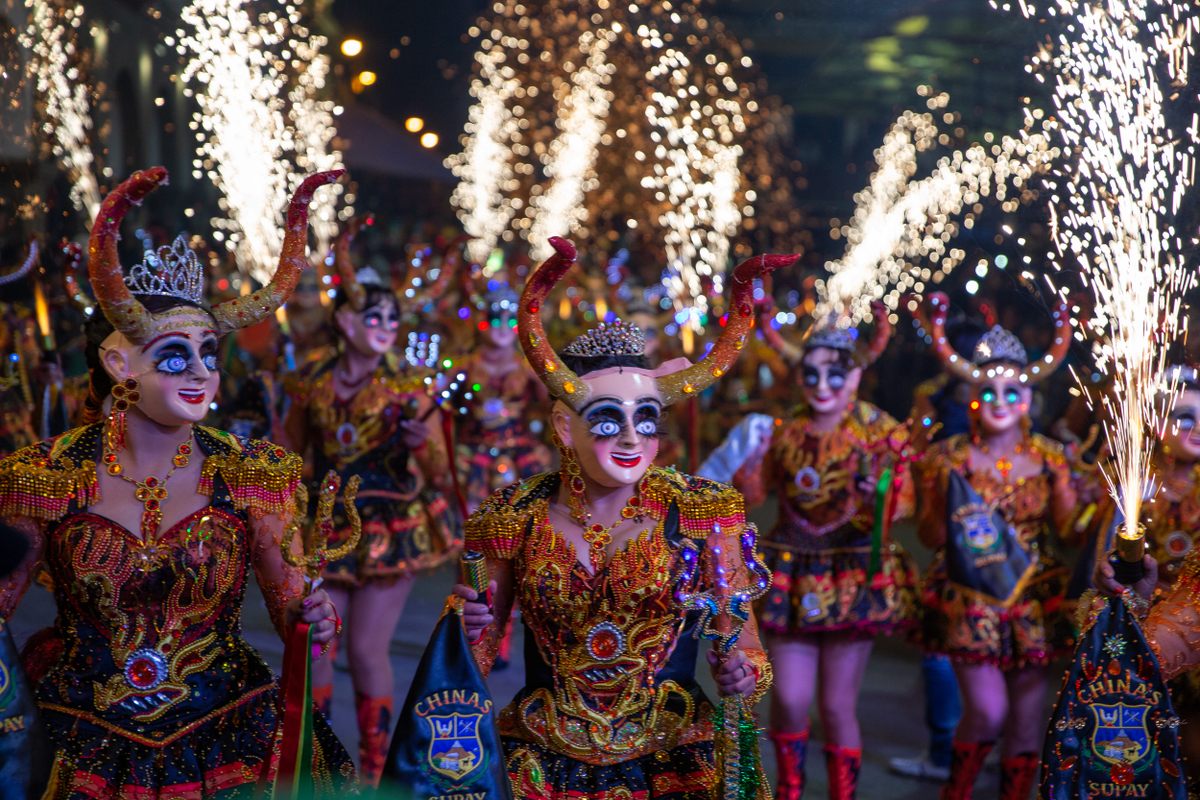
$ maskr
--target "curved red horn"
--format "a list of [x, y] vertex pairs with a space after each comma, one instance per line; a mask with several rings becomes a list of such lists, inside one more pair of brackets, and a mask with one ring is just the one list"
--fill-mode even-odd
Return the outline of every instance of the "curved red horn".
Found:
[[151, 335], [153, 317], [129, 290], [118, 256], [117, 247], [121, 222], [132, 206], [139, 205], [146, 196], [168, 180], [167, 170], [160, 166], [136, 172], [108, 194], [102, 202], [90, 234], [88, 275], [97, 303], [107, 319], [114, 327], [132, 341], [143, 342]]
[[870, 338], [857, 355], [857, 359], [860, 365], [865, 368], [874, 363], [886, 350], [894, 329], [889, 317], [889, 312], [885, 304], [879, 301], [874, 301], [870, 304], [874, 321], [874, 329]]
[[291, 295], [303, 270], [307, 265], [307, 232], [309, 208], [315, 191], [320, 187], [337, 181], [346, 171], [340, 169], [309, 175], [292, 196], [287, 213], [285, 234], [277, 270], [269, 284], [248, 296], [236, 298], [219, 304], [212, 309], [220, 335], [256, 324], [270, 317]]
[[549, 241], [555, 252], [531, 274], [523, 290], [517, 315], [519, 340], [529, 363], [554, 398], [562, 401], [578, 412], [586, 404], [590, 389], [568, 368], [547, 340], [540, 314], [542, 303], [554, 287], [576, 261], [577, 251], [573, 243], [561, 237], [551, 237]]
[[955, 351], [945, 334], [945, 325], [949, 310], [949, 299], [945, 293], [937, 292], [930, 295], [927, 300], [927, 314], [929, 325], [929, 333], [932, 339], [934, 351], [946, 370], [954, 377], [960, 380], [972, 383], [978, 381], [982, 374], [981, 370], [974, 366], [971, 361]]
[[726, 324], [722, 333], [705, 358], [695, 364], [671, 374], [659, 377], [656, 381], [665, 406], [701, 392], [726, 373], [736, 360], [743, 347], [754, 320], [753, 280], [776, 269], [791, 265], [800, 258], [799, 254], [773, 254], [752, 257], [739, 264], [728, 279], [731, 286]]

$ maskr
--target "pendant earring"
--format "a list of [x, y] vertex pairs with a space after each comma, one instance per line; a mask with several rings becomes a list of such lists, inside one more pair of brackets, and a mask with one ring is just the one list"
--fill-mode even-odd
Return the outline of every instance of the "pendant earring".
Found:
[[552, 439], [560, 454], [562, 470], [565, 474], [569, 493], [568, 504], [571, 516], [581, 526], [585, 525], [590, 516], [587, 505], [586, 485], [582, 476], [582, 471], [574, 450], [564, 444], [556, 433]]
[[114, 454], [124, 449], [126, 437], [126, 416], [128, 411], [140, 401], [139, 382], [133, 378], [129, 378], [114, 385], [110, 392], [113, 400], [105, 433], [108, 450]]

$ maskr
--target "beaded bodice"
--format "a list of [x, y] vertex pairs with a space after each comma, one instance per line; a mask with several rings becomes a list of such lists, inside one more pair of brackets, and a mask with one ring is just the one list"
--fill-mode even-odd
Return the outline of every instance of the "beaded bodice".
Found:
[[1173, 583], [1179, 575], [1190, 552], [1194, 549], [1200, 533], [1200, 465], [1191, 470], [1188, 481], [1169, 481], [1162, 486], [1153, 498], [1143, 504], [1140, 521], [1146, 527], [1146, 542], [1149, 554], [1155, 558], [1159, 565], [1159, 584], [1164, 587]]
[[398, 372], [385, 359], [364, 386], [348, 398], [340, 398], [335, 390], [334, 359], [314, 366], [288, 381], [289, 392], [303, 409], [307, 438], [313, 443], [314, 475], [322, 475], [332, 468], [345, 478], [357, 474], [362, 482], [360, 493], [384, 492], [408, 495], [416, 490], [417, 479], [410, 467], [410, 452], [403, 442], [399, 422], [416, 417], [425, 397], [424, 374]]
[[[1036, 474], [1026, 477], [1011, 476], [1006, 480], [991, 470], [970, 470], [970, 439], [965, 435], [955, 436], [933, 445], [923, 458], [919, 473], [922, 477], [919, 491], [924, 499], [939, 497], [944, 504], [944, 494], [951, 469], [962, 473], [985, 502], [998, 509], [1016, 533], [1019, 541], [1026, 549], [1035, 550], [1049, 546], [1059, 518], [1063, 512], [1060, 488], [1069, 478], [1069, 470], [1060, 445], [1035, 433], [1028, 438], [1028, 454], [1040, 460], [1042, 467]], [[934, 511], [940, 524], [944, 524], [945, 510], [942, 506]]]
[[874, 496], [859, 490], [860, 481], [878, 478], [886, 465], [890, 464], [900, 443], [892, 440], [900, 428], [894, 419], [869, 403], [857, 402], [837, 428], [828, 432], [812, 432], [808, 414], [803, 411], [774, 431], [765, 459], [766, 488], [775, 490], [780, 500], [780, 512], [777, 525], [768, 538], [773, 542], [802, 545], [802, 537], [823, 537], [843, 530], [852, 540], [872, 531], [875, 512]]
[[[684, 610], [679, 593], [746, 585], [752, 580], [742, 560], [737, 540], [745, 525], [740, 494], [728, 487], [666, 470], [652, 469], [642, 484], [642, 506], [646, 511], [647, 529], [623, 545], [592, 574], [571, 545], [551, 524], [547, 506], [558, 490], [558, 474], [543, 474], [492, 497], [468, 523], [468, 544], [491, 557], [512, 558], [514, 587], [526, 627], [526, 686], [501, 716], [501, 730], [508, 736], [533, 741], [589, 764], [613, 764], [712, 735], [711, 724], [701, 709], [706, 702], [695, 680], [697, 644], [692, 628], [706, 624]], [[759, 649], [753, 624], [744, 633], [745, 647]]]
[[[99, 497], [91, 459], [99, 454], [101, 425], [73, 430], [54, 442], [38, 444], [0, 462], [0, 509], [3, 517], [41, 521], [46, 529], [39, 562], [52, 581], [58, 612], [54, 625], [32, 650], [31, 661], [38, 702], [48, 708], [94, 722], [120, 735], [150, 744], [164, 744], [184, 735], [200, 721], [272, 688], [271, 672], [241, 636], [241, 609], [249, 570], [253, 562], [277, 623], [283, 606], [300, 591], [300, 577], [282, 566], [275, 540], [255, 541], [249, 514], [286, 513], [299, 481], [299, 459], [266, 442], [241, 442], [218, 431], [196, 427], [194, 437], [205, 459], [199, 490], [210, 497], [209, 504], [146, 541], [110, 519], [86, 510]], [[6, 583], [0, 608], [11, 608], [23, 587]], [[257, 557], [254, 549], [274, 542], [274, 551]], [[73, 475], [74, 488], [54, 481]], [[264, 570], [265, 561], [279, 567]]]

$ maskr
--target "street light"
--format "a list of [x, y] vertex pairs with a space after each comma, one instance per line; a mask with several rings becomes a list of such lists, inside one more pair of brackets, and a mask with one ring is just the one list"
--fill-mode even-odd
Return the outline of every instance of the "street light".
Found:
[[416, 133], [422, 131], [425, 125], [425, 122], [421, 117], [413, 116], [406, 119], [404, 125], [406, 130], [411, 133]]
[[422, 134], [419, 141], [422, 146], [428, 149], [431, 149], [437, 146], [439, 142], [439, 138], [438, 134], [430, 131]]
[[363, 86], [371, 86], [375, 84], [377, 80], [377, 75], [375, 72], [368, 70], [363, 70], [358, 75], [358, 81]]
[[344, 40], [341, 44], [340, 48], [343, 55], [347, 57], [355, 57], [362, 53], [364, 47], [363, 42], [359, 39], [351, 37]]

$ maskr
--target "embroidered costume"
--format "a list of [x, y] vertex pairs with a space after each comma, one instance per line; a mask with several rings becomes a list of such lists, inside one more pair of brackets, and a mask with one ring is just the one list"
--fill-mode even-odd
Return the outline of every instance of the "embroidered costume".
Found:
[[987, 504], [1000, 512], [1016, 536], [1015, 541], [1036, 565], [1027, 576], [1018, 595], [1005, 608], [948, 580], [943, 552], [938, 552], [928, 571], [921, 599], [925, 614], [921, 639], [927, 649], [970, 663], [986, 662], [1008, 669], [1034, 664], [1043, 665], [1069, 652], [1074, 637], [1064, 600], [1068, 574], [1055, 552], [1056, 540], [1072, 509], [1063, 502], [1071, 474], [1060, 444], [1036, 434], [1029, 435], [1023, 452], [1038, 459], [1043, 467], [1037, 476], [1006, 481], [989, 472], [973, 472], [968, 468], [970, 437], [964, 433], [932, 445], [917, 466], [918, 495], [922, 500], [919, 524], [937, 530], [945, 528], [947, 488], [951, 471], [962, 473]]
[[[644, 363], [644, 337], [637, 328], [619, 321], [587, 332], [559, 354], [548, 344], [539, 314], [547, 294], [576, 259], [573, 244], [552, 238], [555, 253], [529, 279], [518, 310], [520, 341], [534, 370], [555, 399], [591, 431], [592, 440], [563, 445], [563, 470], [539, 475], [494, 493], [471, 517], [466, 526], [467, 549], [482, 552], [504, 598], [494, 612], [503, 621], [513, 600], [520, 605], [526, 630], [526, 685], [499, 717], [515, 797], [547, 800], [570, 797], [699, 800], [738, 780], [766, 797], [756, 741], [738, 741], [738, 724], [754, 727], [746, 711], [769, 687], [772, 673], [758, 638], [750, 603], [765, 591], [770, 579], [754, 551], [754, 529], [746, 524], [742, 496], [728, 486], [667, 469], [635, 466], [651, 459], [661, 408], [704, 390], [729, 369], [744, 343], [752, 322], [752, 279], [796, 259], [775, 255], [745, 262], [730, 276], [733, 289], [728, 325], [705, 359], [675, 372], [653, 374]], [[580, 448], [592, 447], [592, 457], [618, 441], [626, 450], [612, 452], [614, 476], [629, 475], [630, 499], [609, 527], [591, 518]], [[696, 636], [713, 639], [720, 660], [740, 650], [747, 662], [739, 668], [752, 698], [724, 697], [722, 725], [714, 726], [714, 708], [694, 679], [699, 648]], [[484, 673], [491, 669], [503, 626], [488, 624], [473, 649]], [[614, 527], [629, 521], [648, 525], [614, 552], [609, 552]], [[580, 550], [555, 524], [553, 513], [568, 513], [587, 543]], [[619, 398], [598, 395], [582, 376], [607, 376]], [[593, 371], [577, 374], [567, 360], [582, 367], [598, 364]]]
[[[370, 580], [394, 578], [437, 567], [458, 553], [458, 512], [435, 487], [434, 481], [445, 476], [450, 465], [439, 435], [433, 435], [415, 452], [404, 446], [398, 422], [414, 418], [427, 400], [423, 372], [395, 368], [385, 357], [361, 390], [345, 400], [337, 395], [334, 384], [335, 358], [304, 369], [288, 381], [292, 405], [290, 413], [303, 428], [305, 441], [311, 442], [315, 476], [332, 469], [345, 479], [357, 474], [362, 481], [356, 504], [363, 524], [357, 551], [325, 567], [324, 578], [335, 583], [356, 586]], [[335, 506], [335, 531], [330, 543], [337, 543], [350, 533], [341, 502]]]
[[[269, 318], [288, 296], [305, 259], [308, 205], [316, 188], [337, 179], [339, 171], [306, 178], [292, 198], [279, 266], [271, 283], [251, 295], [202, 310], [203, 269], [183, 240], [152, 252], [125, 276], [117, 257], [116, 236], [124, 213], [167, 179], [165, 169], [155, 168], [134, 174], [105, 198], [91, 232], [89, 273], [101, 313], [113, 329], [103, 341], [126, 366], [163, 340], [154, 366], [115, 383], [107, 415], [95, 393], [101, 374], [93, 367], [90, 412], [97, 421], [25, 448], [0, 461], [0, 519], [24, 532], [32, 545], [32, 555], [0, 588], [0, 616], [10, 614], [39, 569], [52, 578], [58, 612], [54, 625], [31, 640], [24, 659], [55, 756], [48, 798], [161, 797], [252, 797], [269, 788], [279, 772], [280, 700], [275, 678], [241, 634], [241, 609], [249, 571], [253, 568], [276, 627], [283, 633], [290, 604], [306, 592], [302, 573], [285, 562], [281, 545], [295, 511], [301, 460], [281, 447], [189, 423], [172, 410], [155, 412], [185, 433], [164, 476], [137, 479], [124, 473], [126, 419], [142, 401], [138, 378], [150, 380], [186, 405], [203, 408], [215, 376], [216, 337]], [[312, 775], [315, 790], [326, 795], [353, 779], [353, 764], [322, 718], [314, 721]], [[168, 527], [161, 525], [171, 476], [191, 464], [204, 505]], [[106, 500], [143, 506], [137, 532], [91, 509]], [[172, 303], [159, 312], [150, 311], [149, 298]]]
[[[95, 423], [32, 446], [0, 461], [0, 518], [26, 520], [34, 525], [35, 558], [0, 587], [0, 616], [9, 616], [39, 567], [52, 578], [58, 615], [53, 627], [36, 636], [24, 658], [39, 708], [56, 753], [56, 797], [107, 797], [147, 791], [184, 798], [205, 796], [250, 797], [274, 777], [273, 748], [279, 716], [279, 690], [270, 669], [241, 636], [241, 607], [250, 570], [254, 570], [276, 627], [284, 633], [284, 608], [304, 591], [301, 573], [283, 564], [279, 538], [255, 531], [249, 520], [266, 515], [289, 516], [300, 477], [300, 458], [266, 441], [241, 441], [214, 429], [196, 427], [195, 440], [206, 464], [198, 492], [212, 497], [209, 504], [146, 543], [107, 518], [88, 512], [88, 505], [99, 500], [96, 466], [100, 460], [103, 423]], [[338, 780], [352, 778], [352, 766], [322, 717], [316, 717], [314, 774], [319, 789], [330, 791]]]
[[[620, 550], [593, 576], [547, 518], [548, 501], [557, 495], [561, 476], [549, 472], [497, 493], [473, 515], [467, 527], [467, 547], [510, 565], [526, 631], [526, 685], [501, 713], [500, 726], [516, 796], [525, 798], [560, 797], [571, 793], [598, 798], [640, 795], [658, 798], [705, 798], [713, 782], [713, 706], [695, 681], [698, 615], [683, 613], [676, 598], [678, 591], [716, 590], [719, 573], [734, 587], [753, 582], [738, 542], [745, 526], [742, 497], [731, 487], [653, 467], [639, 486], [640, 508], [655, 526]], [[769, 686], [767, 663], [751, 619], [742, 633], [742, 647], [762, 671], [759, 694]], [[485, 673], [494, 657], [495, 637], [486, 635], [474, 649]], [[689, 578], [687, 552], [698, 553], [700, 566]]]
[[524, 480], [549, 469], [552, 462], [550, 450], [531, 429], [530, 421], [533, 410], [543, 401], [544, 391], [534, 375], [520, 361], [514, 370], [501, 375], [491, 375], [479, 354], [472, 354], [462, 365], [473, 395], [466, 407], [467, 413], [460, 423], [457, 445], [457, 455], [468, 508], [476, 508], [498, 489], [515, 481]]
[[[913, 624], [917, 572], [909, 557], [895, 541], [872, 543], [877, 511], [876, 495], [864, 495], [856, 486], [865, 476], [876, 480], [895, 454], [898, 423], [873, 405], [856, 401], [838, 428], [826, 433], [811, 432], [805, 410], [774, 430], [761, 468], [763, 491], [774, 491], [780, 499], [779, 518], [761, 545], [772, 575], [772, 587], [760, 608], [760, 626], [768, 632], [792, 635], [848, 630], [867, 636], [892, 633]], [[896, 500], [885, 505], [885, 513], [898, 520], [912, 513], [912, 483], [903, 480]], [[872, 570], [871, 557], [876, 546], [878, 562]]]

